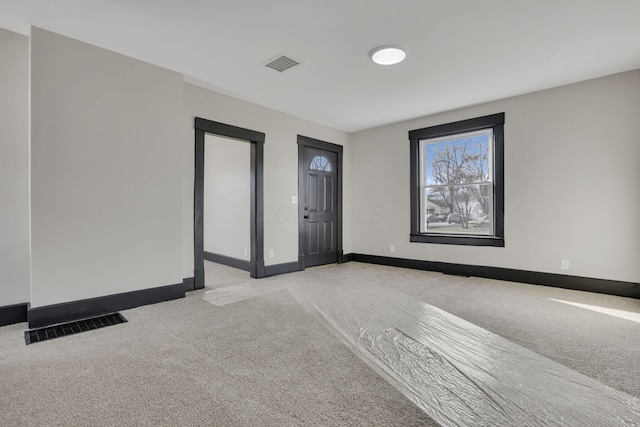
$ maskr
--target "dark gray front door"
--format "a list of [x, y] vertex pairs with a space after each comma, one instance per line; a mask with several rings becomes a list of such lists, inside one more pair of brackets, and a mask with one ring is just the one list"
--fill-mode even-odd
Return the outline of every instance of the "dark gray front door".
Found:
[[338, 230], [338, 172], [337, 153], [310, 147], [304, 147], [303, 168], [300, 183], [303, 187], [302, 198], [299, 202], [303, 219], [302, 223], [304, 236], [304, 246], [303, 250], [305, 267], [313, 266], [338, 262], [337, 234]]

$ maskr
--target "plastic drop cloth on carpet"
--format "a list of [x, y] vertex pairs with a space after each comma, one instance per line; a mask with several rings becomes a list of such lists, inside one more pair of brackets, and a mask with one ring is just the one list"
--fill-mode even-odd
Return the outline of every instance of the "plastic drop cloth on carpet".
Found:
[[278, 281], [266, 282], [254, 281], [205, 291], [203, 297], [204, 300], [214, 305], [223, 306], [247, 299], [261, 296], [285, 289], [292, 285]]
[[616, 390], [451, 314], [402, 293], [381, 285], [352, 283], [344, 284], [330, 283], [324, 284], [290, 286], [289, 291], [311, 313], [320, 319], [367, 363], [442, 426], [640, 426], [640, 399]]

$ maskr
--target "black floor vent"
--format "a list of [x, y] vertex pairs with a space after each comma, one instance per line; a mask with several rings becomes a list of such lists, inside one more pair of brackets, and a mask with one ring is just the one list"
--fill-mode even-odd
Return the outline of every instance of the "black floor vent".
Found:
[[26, 331], [25, 332], [25, 339], [26, 345], [52, 339], [109, 326], [127, 322], [127, 320], [119, 313], [114, 313], [106, 315], [57, 325]]

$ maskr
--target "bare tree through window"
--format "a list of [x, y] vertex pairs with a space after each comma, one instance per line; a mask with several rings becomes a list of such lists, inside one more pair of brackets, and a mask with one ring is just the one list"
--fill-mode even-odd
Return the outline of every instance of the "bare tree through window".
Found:
[[[438, 206], [444, 207], [439, 214], [428, 214], [428, 207], [423, 211], [427, 216], [424, 224], [429, 231], [454, 232], [471, 232], [475, 234], [491, 234], [490, 224], [492, 184], [491, 169], [491, 147], [492, 133], [490, 129], [484, 131], [423, 141], [425, 199]], [[429, 220], [435, 215], [444, 223], [443, 210], [447, 214], [446, 227]]]
[[410, 153], [411, 199], [411, 231], [410, 242], [479, 246], [504, 247], [504, 136], [505, 112], [447, 123], [443, 123], [409, 131]]

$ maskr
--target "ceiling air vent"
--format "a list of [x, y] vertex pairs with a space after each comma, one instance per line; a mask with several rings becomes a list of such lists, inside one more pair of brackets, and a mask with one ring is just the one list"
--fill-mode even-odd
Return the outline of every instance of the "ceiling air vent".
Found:
[[280, 72], [283, 72], [299, 64], [300, 63], [284, 55], [281, 55], [265, 64], [265, 66], [273, 69]]

